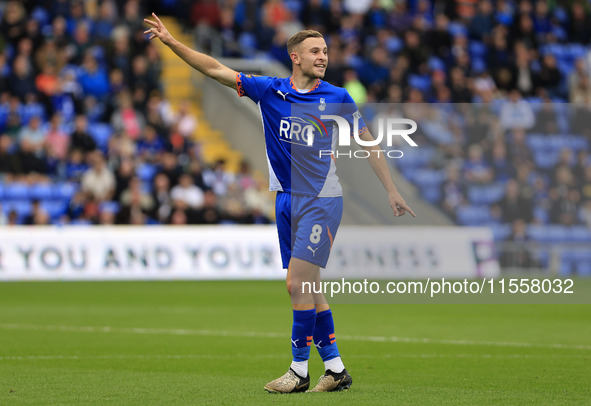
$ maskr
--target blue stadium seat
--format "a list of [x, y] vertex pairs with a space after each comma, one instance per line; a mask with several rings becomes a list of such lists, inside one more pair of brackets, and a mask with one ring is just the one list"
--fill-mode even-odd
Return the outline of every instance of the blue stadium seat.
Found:
[[421, 190], [421, 194], [424, 199], [433, 204], [435, 204], [439, 202], [441, 198], [441, 189], [438, 187], [429, 187], [431, 188], [426, 188]]
[[109, 201], [107, 202], [102, 202], [99, 207], [99, 209], [101, 212], [105, 211], [113, 213], [118, 213], [120, 209], [120, 203], [116, 201]]
[[74, 183], [66, 182], [58, 183], [52, 186], [52, 190], [53, 198], [59, 200], [65, 201], [69, 201], [79, 189], [79, 185]]
[[419, 169], [414, 172], [413, 180], [421, 189], [428, 188], [432, 188], [436, 187], [439, 188], [439, 186], [445, 179], [446, 175], [445, 170], [423, 169]]
[[429, 89], [431, 85], [431, 81], [429, 77], [427, 77], [419, 75], [411, 74], [408, 79], [408, 84], [412, 87], [417, 89], [424, 93], [426, 93]]
[[569, 240], [569, 231], [567, 227], [560, 225], [539, 225], [533, 224], [528, 226], [527, 231], [528, 235], [532, 240], [540, 242], [554, 243], [561, 242], [565, 242]]
[[537, 151], [533, 151], [533, 156], [536, 166], [542, 169], [549, 169], [555, 166], [558, 160], [560, 151], [559, 150], [549, 151]]
[[512, 230], [510, 224], [491, 224], [487, 225], [489, 226], [493, 234], [494, 240], [497, 241], [503, 241], [508, 239], [511, 234]]
[[548, 210], [538, 205], [535, 205], [533, 211], [533, 215], [535, 219], [539, 222], [543, 224], [548, 224], [549, 220], [549, 215]]
[[487, 53], [487, 48], [485, 44], [479, 41], [474, 41], [474, 40], [469, 42], [469, 53], [472, 59], [473, 58], [485, 58]]
[[89, 220], [85, 219], [84, 219], [75, 219], [70, 222], [71, 225], [84, 226], [90, 226], [94, 224]]
[[19, 183], [10, 183], [5, 185], [4, 192], [4, 200], [23, 200], [29, 198], [29, 188], [27, 184], [18, 182]]
[[33, 199], [42, 200], [51, 200], [53, 197], [53, 189], [52, 185], [48, 184], [35, 184], [30, 187], [29, 192], [29, 197]]
[[526, 143], [529, 148], [536, 151], [542, 151], [546, 149], [547, 149], [545, 139], [547, 136], [541, 134], [533, 133], [532, 134], [528, 134], [526, 137]]
[[505, 188], [504, 183], [498, 182], [489, 185], [481, 186], [475, 186], [471, 187], [468, 191], [468, 198], [471, 203], [475, 205], [489, 205], [494, 203], [500, 200], [504, 196], [505, 192]]
[[458, 221], [461, 225], [472, 226], [477, 226], [481, 225], [490, 224], [493, 220], [490, 211], [489, 207], [485, 206], [464, 206], [460, 207], [456, 210], [456, 214]]
[[433, 56], [429, 58], [428, 62], [428, 66], [431, 71], [437, 70], [441, 70], [445, 71], [446, 69], [445, 63], [439, 58], [434, 56]]
[[158, 170], [156, 166], [148, 163], [146, 163], [139, 165], [136, 169], [136, 174], [142, 181], [147, 182], [152, 182], [153, 179]]
[[64, 202], [56, 201], [42, 201], [41, 204], [41, 208], [45, 210], [48, 214], [52, 220], [58, 219], [60, 217], [65, 214], [67, 207]]
[[462, 36], [466, 36], [467, 34], [467, 28], [464, 24], [452, 22], [448, 24], [448, 33], [452, 35], [453, 36], [457, 36], [461, 35]]
[[19, 221], [23, 222], [22, 221], [24, 217], [29, 216], [32, 212], [32, 205], [31, 201], [27, 199], [28, 200], [15, 200], [8, 202], [8, 201], [3, 203], [3, 210], [6, 214], [14, 210], [19, 218]]
[[574, 226], [569, 228], [569, 239], [574, 242], [591, 242], [591, 229], [588, 228], [584, 226]]
[[101, 150], [106, 151], [108, 146], [109, 139], [110, 139], [113, 133], [113, 129], [109, 124], [103, 123], [95, 123], [88, 127], [89, 133], [95, 141], [97, 145]]

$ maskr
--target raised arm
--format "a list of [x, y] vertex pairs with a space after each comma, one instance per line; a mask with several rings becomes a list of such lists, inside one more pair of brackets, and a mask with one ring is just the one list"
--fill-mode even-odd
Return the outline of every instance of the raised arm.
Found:
[[[373, 150], [380, 150], [379, 144], [375, 146], [362, 146], [363, 149], [369, 151], [370, 153], [368, 160], [372, 168], [382, 183], [388, 194], [388, 198], [394, 214], [396, 217], [404, 215], [408, 211], [413, 217], [417, 217], [414, 212], [401, 196], [394, 184], [392, 180], [389, 168], [383, 153], [374, 153]], [[360, 139], [364, 141], [374, 141], [373, 137], [369, 131], [366, 131], [360, 135]]]
[[159, 18], [152, 12], [153, 20], [147, 18], [143, 21], [152, 27], [143, 32], [146, 34], [151, 34], [150, 39], [158, 38], [186, 63], [203, 74], [216, 80], [220, 83], [234, 89], [237, 89], [236, 78], [237, 72], [225, 66], [215, 59], [205, 54], [193, 50], [176, 40], [172, 36]]

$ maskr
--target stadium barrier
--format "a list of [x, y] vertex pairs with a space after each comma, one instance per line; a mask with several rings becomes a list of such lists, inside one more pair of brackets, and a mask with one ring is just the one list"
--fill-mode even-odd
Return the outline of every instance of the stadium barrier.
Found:
[[[59, 227], [21, 227], [0, 229], [0, 281], [33, 280], [171, 280], [282, 279], [286, 276], [282, 268], [275, 226], [212, 226], [92, 227]], [[402, 279], [430, 277], [467, 278], [498, 276], [499, 266], [495, 256], [492, 234], [488, 228], [466, 227], [382, 227], [342, 226], [332, 251], [331, 258], [323, 275], [324, 279], [353, 278]]]

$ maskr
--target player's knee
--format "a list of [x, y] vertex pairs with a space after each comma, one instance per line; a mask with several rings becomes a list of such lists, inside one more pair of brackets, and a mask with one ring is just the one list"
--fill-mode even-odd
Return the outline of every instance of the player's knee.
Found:
[[292, 283], [291, 278], [287, 278], [286, 281], [286, 286], [287, 290], [291, 297], [292, 293]]

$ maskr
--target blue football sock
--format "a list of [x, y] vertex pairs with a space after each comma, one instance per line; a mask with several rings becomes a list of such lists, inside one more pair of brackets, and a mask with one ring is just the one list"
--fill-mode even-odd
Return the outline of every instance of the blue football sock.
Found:
[[316, 323], [314, 331], [314, 342], [322, 359], [324, 362], [340, 356], [337, 346], [334, 330], [334, 324], [331, 309], [316, 314]]
[[309, 310], [293, 310], [293, 324], [291, 341], [292, 347], [293, 361], [299, 362], [306, 361], [309, 359], [310, 350], [313, 338], [316, 319], [316, 312], [314, 308]]

